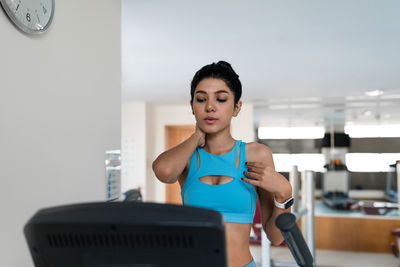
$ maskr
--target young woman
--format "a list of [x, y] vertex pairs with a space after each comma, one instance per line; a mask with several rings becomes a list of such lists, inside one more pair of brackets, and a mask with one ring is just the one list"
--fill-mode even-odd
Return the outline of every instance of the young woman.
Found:
[[230, 267], [255, 266], [249, 247], [249, 238], [257, 197], [259, 198], [263, 228], [272, 244], [279, 245], [283, 240], [281, 233], [274, 223], [277, 216], [282, 213], [289, 211], [289, 207], [292, 202], [292, 191], [291, 186], [287, 179], [274, 170], [274, 165], [271, 151], [265, 145], [253, 142], [246, 143], [233, 139], [230, 132], [231, 119], [239, 114], [242, 104], [240, 100], [242, 88], [239, 78], [228, 62], [220, 61], [203, 67], [195, 75], [191, 84], [191, 99], [190, 104], [196, 120], [196, 131], [192, 136], [177, 146], [160, 154], [153, 163], [153, 170], [160, 181], [166, 183], [173, 183], [178, 181], [182, 189], [181, 194], [184, 205], [190, 205], [217, 210], [223, 215], [225, 221], [226, 241], [228, 262]]

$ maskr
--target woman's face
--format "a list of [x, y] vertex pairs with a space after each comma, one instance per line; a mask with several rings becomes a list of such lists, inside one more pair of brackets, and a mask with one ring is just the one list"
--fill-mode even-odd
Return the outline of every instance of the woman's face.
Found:
[[192, 110], [195, 116], [197, 124], [204, 132], [209, 134], [218, 132], [225, 129], [230, 126], [231, 118], [237, 116], [241, 107], [241, 100], [235, 106], [234, 101], [234, 94], [222, 79], [207, 78], [200, 81], [200, 82], [195, 89], [194, 93], [193, 102], [191, 102]]

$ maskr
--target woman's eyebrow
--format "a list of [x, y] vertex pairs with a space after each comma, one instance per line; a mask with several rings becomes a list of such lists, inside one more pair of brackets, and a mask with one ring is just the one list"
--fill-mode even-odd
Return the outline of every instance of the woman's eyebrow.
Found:
[[[225, 93], [229, 94], [230, 93], [226, 90], [219, 90], [213, 93], [216, 94]], [[207, 92], [200, 90], [199, 90], [194, 93], [196, 94], [198, 93], [203, 94], [207, 94]]]

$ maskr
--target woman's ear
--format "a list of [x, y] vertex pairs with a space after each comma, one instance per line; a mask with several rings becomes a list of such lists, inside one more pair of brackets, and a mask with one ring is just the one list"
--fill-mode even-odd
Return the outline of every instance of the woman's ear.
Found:
[[193, 105], [193, 101], [191, 100], [190, 99], [190, 104], [192, 111], [193, 116], [194, 114]]
[[242, 105], [242, 101], [238, 101], [237, 105], [236, 103], [234, 109], [233, 117], [236, 117], [239, 113], [241, 109]]

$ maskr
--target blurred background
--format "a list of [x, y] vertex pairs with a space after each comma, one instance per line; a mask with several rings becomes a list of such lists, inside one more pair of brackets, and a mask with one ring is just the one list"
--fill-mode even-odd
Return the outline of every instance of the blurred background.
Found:
[[[194, 122], [189, 109], [190, 83], [195, 72], [204, 65], [221, 60], [230, 62], [239, 75], [243, 85], [243, 111], [234, 123], [233, 132], [237, 138], [247, 141], [258, 141], [267, 144], [275, 154], [276, 170], [283, 172], [289, 172], [293, 164], [299, 165], [300, 170], [308, 169], [323, 172], [326, 161], [321, 150], [321, 141], [326, 133], [347, 133], [352, 140], [344, 159], [351, 174], [351, 189], [369, 189], [374, 196], [386, 188], [386, 177], [390, 165], [400, 158], [400, 54], [398, 50], [400, 43], [400, 33], [398, 13], [400, 6], [397, 1], [292, 1], [205, 1], [200, 2], [170, 1], [163, 3], [156, 1], [122, 1], [122, 58], [123, 142], [122, 153], [135, 140], [146, 140], [147, 147], [141, 142], [142, 150], [147, 152], [146, 158], [149, 162], [165, 148], [163, 125], [188, 125]], [[142, 164], [148, 178], [141, 186], [154, 188], [152, 173], [146, 164]], [[149, 199], [163, 201], [162, 190], [145, 190]], [[142, 133], [138, 138], [124, 131], [125, 127], [137, 125], [138, 120], [144, 123], [134, 129], [135, 134]]]

